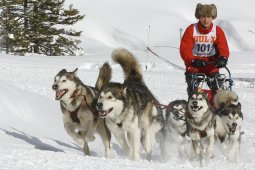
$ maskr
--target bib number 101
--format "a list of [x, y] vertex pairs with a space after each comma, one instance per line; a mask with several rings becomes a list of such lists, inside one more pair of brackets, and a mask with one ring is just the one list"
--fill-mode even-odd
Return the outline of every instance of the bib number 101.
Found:
[[210, 51], [210, 49], [211, 45], [209, 44], [205, 45], [207, 44], [197, 44], [196, 47], [197, 47], [197, 51], [205, 52], [206, 51]]

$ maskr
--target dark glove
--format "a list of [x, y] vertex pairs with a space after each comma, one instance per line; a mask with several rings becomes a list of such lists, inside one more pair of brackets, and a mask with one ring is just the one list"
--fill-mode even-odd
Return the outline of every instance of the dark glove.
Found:
[[216, 67], [218, 68], [222, 68], [226, 66], [228, 59], [225, 57], [220, 56], [220, 58], [219, 56], [216, 60]]
[[196, 60], [193, 60], [191, 64], [192, 66], [197, 68], [201, 68], [205, 66], [206, 66], [206, 62], [202, 60], [194, 59]]

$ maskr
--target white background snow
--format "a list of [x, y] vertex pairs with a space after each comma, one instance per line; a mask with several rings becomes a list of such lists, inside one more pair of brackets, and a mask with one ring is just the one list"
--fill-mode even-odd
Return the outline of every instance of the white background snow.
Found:
[[[71, 71], [78, 67], [78, 74], [85, 84], [94, 86], [100, 66], [106, 61], [110, 62], [113, 69], [113, 81], [123, 82], [123, 76], [122, 71], [119, 66], [113, 63], [110, 58], [111, 51], [117, 47], [124, 47], [130, 50], [135, 54], [142, 65], [145, 82], [162, 104], [167, 104], [174, 99], [187, 99], [186, 92], [186, 84], [184, 80], [184, 70], [172, 64], [175, 64], [183, 68], [184, 66], [179, 54], [180, 28], [185, 29], [190, 24], [196, 22], [194, 15], [195, 7], [198, 2], [207, 3], [215, 3], [218, 9], [218, 17], [214, 22], [223, 28], [227, 37], [231, 52], [228, 66], [231, 71], [235, 83], [233, 89], [239, 95], [244, 116], [242, 129], [243, 133], [241, 141], [241, 159], [239, 163], [230, 163], [225, 161], [220, 151], [220, 147], [216, 144], [214, 152], [215, 157], [207, 165], [207, 169], [255, 169], [255, 123], [254, 113], [255, 89], [255, 60], [254, 56], [255, 48], [255, 15], [253, 11], [255, 1], [251, 0], [242, 1], [238, 0], [225, 1], [219, 0], [209, 1], [166, 0], [67, 0], [67, 5], [73, 3], [76, 8], [80, 9], [81, 13], [86, 15], [85, 19], [74, 27], [79, 30], [83, 30], [82, 45], [86, 52], [78, 56], [69, 57], [65, 56], [55, 57], [33, 55], [19, 56], [0, 54], [0, 169], [20, 169], [24, 170], [31, 169], [102, 169], [106, 170], [111, 169], [158, 169], [200, 169], [199, 161], [184, 161], [178, 158], [175, 144], [169, 139], [167, 146], [168, 157], [164, 159], [161, 158], [158, 144], [154, 144], [152, 161], [146, 161], [144, 150], [142, 153], [142, 160], [135, 162], [126, 156], [114, 138], [112, 143], [113, 159], [104, 159], [104, 148], [98, 135], [94, 142], [89, 144], [93, 156], [83, 156], [82, 148], [74, 143], [64, 130], [59, 102], [54, 100], [55, 95], [51, 88], [54, 77], [61, 69], [65, 68]], [[147, 56], [146, 47], [149, 43], [150, 48], [164, 59], [160, 59], [150, 53]], [[149, 70], [144, 70], [146, 65]]]

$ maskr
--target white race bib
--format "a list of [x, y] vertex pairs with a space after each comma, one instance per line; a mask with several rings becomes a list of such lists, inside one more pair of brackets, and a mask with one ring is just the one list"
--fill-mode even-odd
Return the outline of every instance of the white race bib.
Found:
[[216, 51], [214, 43], [216, 39], [216, 25], [213, 25], [213, 27], [211, 31], [207, 34], [200, 34], [197, 27], [197, 24], [194, 24], [194, 30], [193, 37], [194, 43], [195, 43], [192, 51], [194, 56], [204, 57], [208, 57], [213, 56], [216, 54]]

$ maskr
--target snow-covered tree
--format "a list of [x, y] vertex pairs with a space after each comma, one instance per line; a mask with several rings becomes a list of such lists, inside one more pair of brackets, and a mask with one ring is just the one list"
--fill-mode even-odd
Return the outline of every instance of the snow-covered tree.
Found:
[[[66, 30], [66, 25], [72, 25], [84, 18], [84, 16], [80, 15], [78, 10], [73, 8], [72, 5], [68, 9], [64, 9], [65, 0], [3, 0], [6, 3], [0, 3], [0, 8], [2, 8], [2, 12], [0, 15], [3, 19], [0, 23], [3, 27], [3, 31], [0, 35], [4, 35], [5, 41], [9, 43], [9, 41], [14, 42], [11, 47], [6, 46], [6, 50], [7, 49], [14, 53], [23, 54], [28, 52], [31, 53], [35, 53], [58, 56], [59, 55], [75, 55], [75, 51], [81, 49], [77, 46], [80, 42], [78, 39], [81, 33], [80, 31], [70, 30]], [[18, 12], [8, 6], [14, 6], [13, 1], [19, 2], [19, 4], [14, 4], [18, 10]], [[17, 12], [19, 17], [9, 17], [16, 14]], [[18, 24], [14, 27], [13, 23]], [[10, 14], [10, 16], [6, 14]]]
[[18, 45], [19, 34], [21, 34], [21, 26], [20, 28], [22, 21], [22, 10], [21, 6], [22, 4], [22, 0], [1, 0], [0, 3], [1, 12], [0, 13], [0, 23], [1, 27], [0, 32], [0, 37], [2, 38], [3, 44], [3, 49], [7, 50], [6, 51], [6, 53], [13, 52], [15, 48], [16, 48], [20, 45]]

